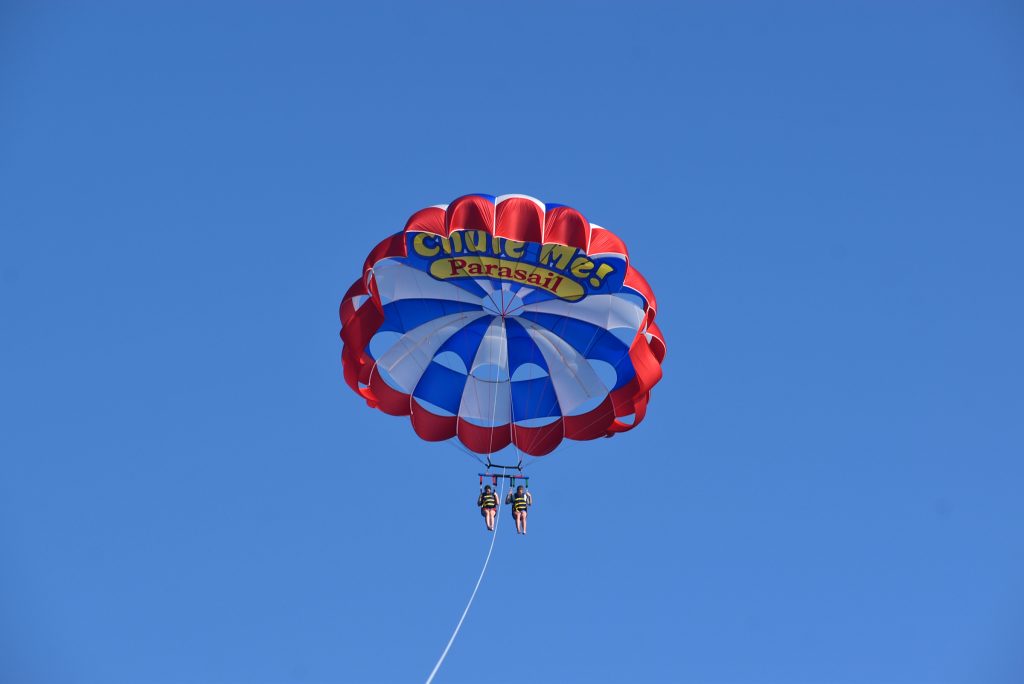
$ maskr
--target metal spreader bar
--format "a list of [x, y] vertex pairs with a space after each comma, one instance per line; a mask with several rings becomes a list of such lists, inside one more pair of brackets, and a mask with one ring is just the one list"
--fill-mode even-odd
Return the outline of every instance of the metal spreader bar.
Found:
[[511, 488], [514, 484], [515, 480], [521, 480], [527, 489], [529, 488], [529, 481], [530, 477], [521, 474], [499, 473], [479, 473], [480, 485], [483, 486], [484, 478], [490, 478], [492, 486], [497, 486], [499, 478], [503, 478], [507, 480]]

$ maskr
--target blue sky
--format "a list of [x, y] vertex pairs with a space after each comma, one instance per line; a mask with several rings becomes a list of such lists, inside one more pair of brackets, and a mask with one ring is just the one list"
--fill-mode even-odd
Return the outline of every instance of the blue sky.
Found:
[[0, 681], [121, 684], [399, 682], [425, 679], [466, 601], [489, 542], [474, 508], [477, 465], [455, 446], [421, 444], [404, 421], [370, 411], [341, 382], [337, 305], [371, 247], [418, 209], [471, 192], [522, 193], [570, 205], [621, 235], [657, 293], [669, 354], [645, 424], [625, 436], [570, 446], [531, 468], [536, 502], [527, 539], [502, 521], [488, 577], [437, 682], [682, 682], [696, 684], [904, 684], [1018, 682], [1024, 677], [1024, 372], [1022, 155], [1024, 151], [1024, 14], [1012, 2], [762, 3], [88, 3], [4, 3], [0, 17]]

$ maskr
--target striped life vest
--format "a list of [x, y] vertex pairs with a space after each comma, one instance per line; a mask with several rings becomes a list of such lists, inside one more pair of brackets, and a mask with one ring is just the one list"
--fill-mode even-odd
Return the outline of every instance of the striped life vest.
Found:
[[513, 495], [512, 506], [513, 504], [513, 511], [517, 512], [522, 511], [526, 511], [528, 506], [527, 497], [525, 493], [521, 495], [517, 493]]
[[483, 508], [496, 508], [497, 504], [497, 496], [493, 493], [485, 493], [480, 496], [479, 505]]

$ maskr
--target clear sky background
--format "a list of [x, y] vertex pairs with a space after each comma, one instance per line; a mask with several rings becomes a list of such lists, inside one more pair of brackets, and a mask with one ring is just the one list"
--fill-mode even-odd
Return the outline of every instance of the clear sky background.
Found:
[[533, 465], [531, 535], [517, 538], [504, 514], [489, 575], [437, 682], [679, 682], [691, 684], [986, 684], [1024, 681], [1024, 171], [1024, 11], [1014, 2], [608, 3], [6, 3], [0, 12], [0, 681], [13, 684], [250, 684], [423, 681], [467, 600], [489, 542], [474, 506], [479, 466], [457, 447], [418, 442], [406, 421], [368, 410], [340, 378], [337, 305], [370, 248], [419, 208], [472, 192], [523, 193], [572, 206], [623, 236], [657, 294], [669, 354], [645, 424], [618, 438], [574, 445]]

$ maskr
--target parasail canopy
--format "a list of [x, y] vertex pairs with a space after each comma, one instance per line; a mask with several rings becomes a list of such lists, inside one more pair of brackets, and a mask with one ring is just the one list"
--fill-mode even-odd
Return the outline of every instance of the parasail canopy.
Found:
[[491, 454], [511, 444], [524, 453], [539, 457], [554, 450], [564, 439], [587, 440], [627, 431], [643, 420], [652, 388], [659, 380], [666, 346], [655, 322], [656, 302], [650, 286], [630, 264], [625, 244], [611, 231], [589, 223], [577, 210], [521, 195], [466, 195], [448, 205], [425, 208], [411, 216], [403, 230], [383, 240], [368, 254], [361, 276], [345, 294], [340, 307], [343, 369], [346, 382], [372, 406], [392, 415], [408, 416], [417, 435], [432, 442], [456, 438], [474, 453]]

